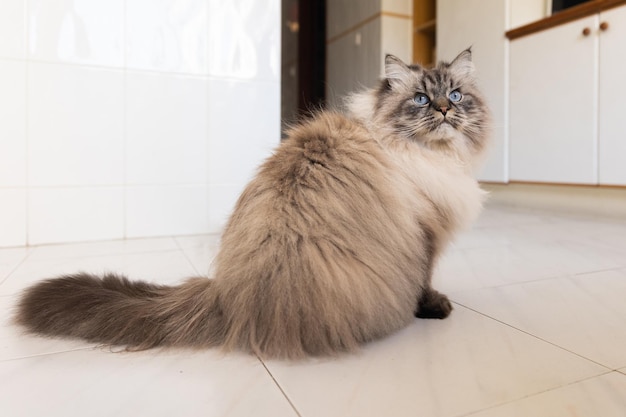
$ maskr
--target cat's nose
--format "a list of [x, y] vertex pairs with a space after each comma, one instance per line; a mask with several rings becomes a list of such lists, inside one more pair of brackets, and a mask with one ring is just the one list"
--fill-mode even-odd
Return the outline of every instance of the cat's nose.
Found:
[[447, 113], [450, 108], [450, 106], [448, 100], [443, 97], [438, 97], [434, 100], [433, 105], [434, 109], [441, 112], [444, 117]]

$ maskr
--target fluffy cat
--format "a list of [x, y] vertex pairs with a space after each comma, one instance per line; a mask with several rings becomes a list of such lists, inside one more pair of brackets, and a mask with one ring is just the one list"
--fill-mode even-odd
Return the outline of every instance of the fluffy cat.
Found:
[[174, 287], [131, 281], [112, 273], [99, 277], [84, 273], [46, 280], [27, 289], [20, 300], [15, 320], [29, 331], [43, 335], [80, 338], [93, 342], [144, 349], [158, 346], [219, 347], [253, 352], [261, 357], [300, 358], [309, 355], [325, 355], [354, 350], [362, 343], [383, 337], [409, 324], [415, 317], [443, 319], [453, 309], [447, 297], [431, 287], [433, 265], [454, 233], [478, 216], [484, 195], [471, 174], [473, 164], [483, 151], [488, 135], [488, 110], [476, 86], [469, 48], [450, 63], [442, 62], [432, 69], [406, 64], [394, 56], [386, 56], [385, 75], [378, 87], [349, 97], [345, 114], [327, 111], [294, 127], [244, 190], [223, 233], [221, 247], [214, 264], [215, 279], [193, 278]]

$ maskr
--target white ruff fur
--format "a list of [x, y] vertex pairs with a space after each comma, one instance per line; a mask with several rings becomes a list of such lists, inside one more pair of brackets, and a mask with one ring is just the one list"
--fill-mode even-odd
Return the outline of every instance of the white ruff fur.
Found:
[[[424, 197], [415, 193], [415, 189], [423, 191], [426, 197], [448, 214], [453, 221], [452, 227], [446, 230], [441, 243], [445, 243], [456, 231], [466, 228], [478, 217], [487, 194], [478, 184], [472, 175], [474, 158], [480, 159], [480, 155], [472, 155], [469, 149], [462, 146], [453, 153], [444, 153], [429, 149], [415, 142], [409, 141], [405, 138], [395, 136], [388, 126], [376, 122], [374, 105], [375, 99], [373, 89], [352, 95], [346, 100], [348, 112], [365, 125], [372, 135], [388, 152], [390, 157], [403, 175], [397, 182], [398, 194], [414, 201], [410, 203], [414, 208], [424, 205], [418, 201]], [[461, 133], [447, 124], [444, 129], [439, 129], [432, 135], [427, 138], [429, 142], [439, 142], [454, 141], [459, 144], [468, 142]], [[431, 217], [427, 215], [422, 220], [426, 221]]]

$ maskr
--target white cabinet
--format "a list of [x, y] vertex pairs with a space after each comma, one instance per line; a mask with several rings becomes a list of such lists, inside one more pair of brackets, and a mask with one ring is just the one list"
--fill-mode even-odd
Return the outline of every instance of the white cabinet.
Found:
[[[466, 45], [472, 44], [481, 86], [485, 92], [494, 115], [494, 146], [479, 179], [502, 182], [507, 181], [626, 186], [626, 5], [617, 7], [509, 41], [503, 36], [510, 23], [539, 19], [544, 2], [539, 0], [437, 0], [437, 54], [440, 59], [450, 59]], [[601, 22], [608, 25], [601, 29]]]
[[[510, 53], [510, 179], [517, 181], [593, 184], [598, 182], [597, 111], [597, 83], [598, 75], [597, 62], [598, 38], [594, 33], [598, 25], [598, 16], [595, 15], [511, 41]], [[587, 37], [582, 33], [586, 27], [592, 32]]]
[[[626, 57], [624, 53], [626, 38], [626, 5], [511, 41], [510, 55], [510, 180], [518, 181], [612, 185], [626, 185], [626, 116], [624, 112], [626, 101]], [[587, 35], [582, 34], [588, 28]]]
[[599, 55], [599, 110], [598, 114], [599, 130], [599, 183], [607, 185], [626, 185], [626, 7], [620, 7], [603, 12], [600, 16], [600, 22], [607, 25], [606, 29], [601, 31], [599, 37], [600, 44]]

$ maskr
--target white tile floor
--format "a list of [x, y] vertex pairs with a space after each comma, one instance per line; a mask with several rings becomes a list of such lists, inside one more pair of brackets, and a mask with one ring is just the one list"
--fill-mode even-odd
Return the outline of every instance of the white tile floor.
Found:
[[418, 320], [398, 334], [365, 347], [359, 354], [332, 359], [314, 359], [298, 363], [262, 361], [244, 354], [222, 354], [217, 351], [153, 351], [134, 353], [117, 353], [77, 341], [51, 340], [22, 335], [7, 321], [19, 290], [41, 278], [79, 270], [124, 272], [134, 278], [170, 283], [192, 274], [206, 274], [217, 246], [216, 236], [182, 237], [49, 246], [0, 250], [0, 416], [272, 416], [332, 417], [365, 416], [592, 417], [626, 416], [626, 222], [498, 207], [489, 207], [472, 230], [462, 235], [444, 257], [435, 277], [436, 287], [447, 293], [456, 305], [451, 317], [443, 321]]

